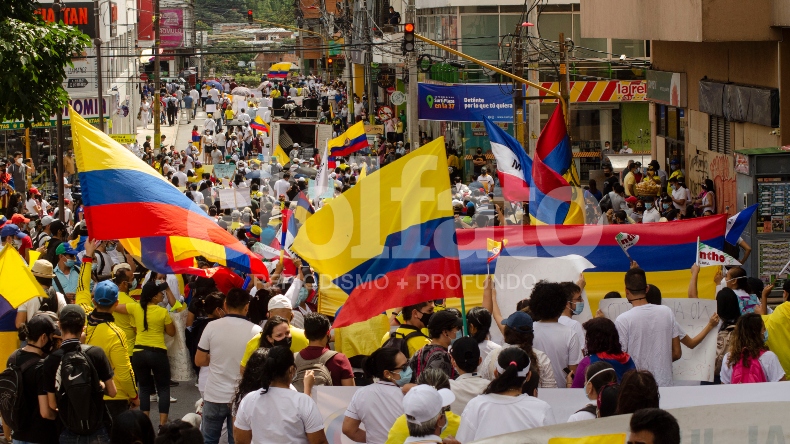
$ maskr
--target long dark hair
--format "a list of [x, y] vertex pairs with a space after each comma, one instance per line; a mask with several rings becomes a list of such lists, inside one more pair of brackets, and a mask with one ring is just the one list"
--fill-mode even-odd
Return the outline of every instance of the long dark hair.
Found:
[[722, 321], [721, 330], [736, 324], [741, 316], [741, 311], [737, 296], [732, 289], [725, 287], [720, 290], [716, 295], [717, 309], [717, 313]]
[[487, 338], [492, 322], [492, 315], [485, 307], [474, 307], [467, 312], [467, 321], [469, 325], [475, 326], [476, 330], [475, 334], [470, 334], [478, 343], [482, 343]]
[[120, 444], [154, 444], [156, 437], [152, 424], [149, 418], [141, 410], [127, 410], [114, 418], [111, 433], [110, 442]]
[[141, 293], [139, 303], [142, 309], [143, 313], [143, 317], [144, 331], [148, 331], [147, 312], [147, 307], [155, 296], [159, 295], [158, 286], [155, 281], [155, 275], [152, 273], [151, 277], [146, 283], [143, 287]]
[[747, 358], [755, 359], [759, 359], [760, 352], [767, 349], [763, 341], [762, 329], [764, 325], [761, 316], [755, 313], [748, 313], [739, 318], [729, 344], [729, 350], [728, 365], [732, 367], [741, 360], [745, 360], [744, 365], [748, 363]]
[[617, 414], [629, 414], [643, 408], [659, 408], [660, 393], [655, 379], [651, 372], [644, 370], [632, 370], [625, 373], [621, 382], [617, 405]]
[[237, 411], [240, 403], [245, 395], [262, 387], [263, 374], [264, 370], [264, 365], [269, 354], [269, 349], [265, 348], [257, 348], [250, 357], [237, 387], [234, 397], [232, 401], [233, 411]]
[[294, 355], [289, 348], [282, 346], [275, 346], [269, 350], [268, 354], [262, 366], [262, 374], [260, 382], [260, 388], [264, 391], [261, 393], [266, 393], [274, 381], [288, 377], [288, 373], [291, 367], [294, 366]]
[[[517, 388], [521, 390], [526, 380], [526, 376], [518, 376], [518, 372], [523, 370], [530, 365], [531, 361], [527, 353], [519, 347], [509, 347], [502, 350], [498, 356], [497, 363], [504, 371], [490, 383], [483, 393], [486, 394], [496, 394], [504, 392], [510, 389]], [[533, 373], [532, 377], [536, 377]]]
[[362, 367], [366, 377], [371, 378], [374, 377], [383, 380], [385, 370], [391, 371], [395, 370], [397, 355], [402, 354], [398, 348], [384, 347], [386, 348], [379, 348], [363, 361]]
[[274, 328], [283, 323], [288, 324], [287, 320], [280, 316], [274, 316], [267, 321], [262, 331], [259, 344], [259, 348], [270, 348], [274, 347], [274, 344], [270, 343], [267, 337], [272, 335]]
[[[533, 349], [534, 334], [533, 330], [527, 331], [512, 328], [506, 325], [504, 335], [505, 343], [519, 348], [527, 353], [531, 362], [538, 362], [537, 356]], [[531, 369], [534, 377], [541, 377], [539, 366], [535, 365]]]
[[599, 353], [607, 353], [615, 355], [622, 354], [622, 348], [619, 339], [619, 334], [613, 321], [609, 319], [601, 317], [588, 320], [583, 325], [585, 331], [585, 335], [588, 355], [593, 355]]

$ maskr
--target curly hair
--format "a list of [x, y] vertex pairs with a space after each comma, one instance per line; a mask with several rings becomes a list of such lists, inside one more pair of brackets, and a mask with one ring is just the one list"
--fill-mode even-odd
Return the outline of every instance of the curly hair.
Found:
[[624, 374], [620, 385], [620, 389], [617, 406], [617, 414], [628, 414], [644, 408], [658, 408], [660, 397], [659, 390], [656, 381], [651, 372], [644, 370], [631, 370]]
[[607, 353], [615, 355], [622, 354], [622, 348], [619, 338], [619, 334], [613, 321], [607, 318], [600, 317], [591, 319], [583, 323], [588, 355], [593, 355], [599, 353]]
[[745, 367], [748, 365], [748, 359], [759, 359], [760, 352], [767, 349], [763, 341], [762, 330], [764, 326], [761, 316], [755, 313], [749, 313], [740, 317], [737, 322], [731, 338], [729, 348], [728, 365], [731, 367], [743, 359]]
[[542, 279], [535, 285], [529, 301], [529, 306], [530, 312], [535, 314], [541, 320], [555, 319], [561, 316], [567, 304], [566, 292], [563, 288], [561, 284], [548, 282]]

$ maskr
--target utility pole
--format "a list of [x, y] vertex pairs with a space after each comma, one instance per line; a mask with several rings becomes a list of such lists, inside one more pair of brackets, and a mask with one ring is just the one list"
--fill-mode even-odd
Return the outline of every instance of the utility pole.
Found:
[[96, 53], [97, 78], [98, 100], [99, 124], [99, 128], [102, 132], [106, 132], [105, 128], [104, 113], [104, 105], [103, 96], [104, 92], [103, 83], [102, 60], [102, 52], [101, 47], [102, 43], [101, 34], [101, 18], [99, 0], [94, 0], [95, 30], [96, 37], [94, 39], [94, 45]]
[[[513, 84], [514, 92], [513, 96], [514, 136], [523, 147], [525, 138], [524, 137], [525, 133], [523, 121], [523, 85], [514, 81]], [[522, 41], [521, 37], [522, 31], [522, 24], [516, 24], [516, 33], [514, 47], [513, 73], [519, 77], [523, 77], [524, 67], [522, 53]]]
[[[528, 25], [527, 29], [528, 41], [528, 50], [527, 59], [529, 64], [529, 68], [527, 78], [530, 82], [537, 84], [539, 81], [539, 73], [538, 69], [539, 63], [539, 53], [534, 48], [538, 43], [538, 29], [536, 25], [538, 18], [538, 9], [536, 5], [530, 9], [528, 15]], [[528, 153], [535, 153], [537, 138], [541, 131], [540, 120], [540, 101], [531, 99], [528, 103], [528, 127], [526, 130], [525, 138], [528, 143]], [[538, 96], [537, 91], [530, 86], [528, 96]]]
[[[407, 69], [409, 82], [408, 87], [407, 110], [407, 126], [408, 140], [411, 144], [410, 146], [412, 150], [418, 148], [419, 143], [418, 88], [417, 51], [415, 46], [415, 52], [406, 52], [406, 57], [404, 61]], [[416, 25], [416, 15], [415, 0], [408, 0], [406, 15], [406, 23], [412, 23]]]
[[[55, 178], [57, 186], [58, 204], [58, 212], [59, 218], [63, 218], [65, 214], [65, 208], [64, 193], [65, 189], [64, 184], [64, 140], [63, 117], [62, 107], [59, 107], [56, 116], [56, 130], [57, 134], [56, 157], [56, 171]], [[56, 19], [59, 24], [62, 20], [62, 7], [61, 0], [54, 0], [53, 9], [56, 15]]]
[[366, 0], [363, 3], [364, 19], [363, 21], [364, 37], [366, 45], [365, 58], [365, 66], [368, 103], [368, 118], [371, 124], [375, 122], [374, 115], [375, 106], [373, 93], [372, 58], [372, 44], [370, 30], [368, 4]]
[[[350, 55], [350, 48], [349, 44], [352, 39], [350, 31], [351, 12], [350, 7], [349, 0], [343, 0], [344, 12], [345, 18], [344, 25], [342, 29], [343, 33], [345, 52], [345, 68], [347, 79], [347, 86], [346, 84], [348, 115], [350, 119], [353, 115], [354, 117], [353, 84], [353, 68]], [[356, 123], [352, 121], [351, 124]]]
[[154, 0], [154, 12], [153, 16], [154, 38], [154, 44], [153, 48], [154, 54], [154, 90], [152, 96], [154, 100], [153, 114], [154, 126], [154, 132], [153, 143], [155, 147], [159, 147], [161, 138], [160, 133], [160, 120], [161, 106], [159, 94], [160, 84], [160, 56], [159, 52], [160, 46], [160, 0]]
[[[568, 105], [568, 109], [565, 116], [566, 128], [570, 119], [569, 86], [569, 81], [567, 71], [567, 47], [565, 40], [564, 33], [559, 33], [559, 55], [560, 59], [559, 68], [559, 87], [561, 96], [563, 97]], [[570, 131], [568, 131], [569, 137], [570, 135]]]

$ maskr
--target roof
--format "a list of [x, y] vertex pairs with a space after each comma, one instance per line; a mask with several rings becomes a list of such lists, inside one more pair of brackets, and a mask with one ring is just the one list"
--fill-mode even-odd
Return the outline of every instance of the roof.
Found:
[[739, 154], [750, 155], [778, 154], [787, 154], [790, 150], [790, 145], [783, 147], [774, 147], [752, 148], [747, 148], [739, 150], [734, 151]]

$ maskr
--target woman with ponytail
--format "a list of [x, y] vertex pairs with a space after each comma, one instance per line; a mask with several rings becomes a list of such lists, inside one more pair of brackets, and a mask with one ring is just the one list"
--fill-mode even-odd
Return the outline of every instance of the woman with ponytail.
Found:
[[268, 350], [268, 355], [262, 360], [262, 353], [267, 353], [259, 349], [253, 355], [257, 360], [249, 359], [244, 376], [245, 380], [251, 372], [254, 376], [247, 382], [258, 379], [259, 383], [257, 388], [245, 395], [238, 406], [234, 423], [233, 434], [236, 444], [271, 442], [314, 444], [328, 443], [324, 432], [323, 419], [316, 404], [309, 396], [290, 389], [290, 384], [296, 373], [296, 367], [294, 363], [294, 355], [288, 347], [276, 346]]
[[469, 335], [476, 340], [480, 353], [481, 362], [478, 366], [477, 372], [482, 371], [482, 363], [491, 352], [501, 348], [501, 346], [490, 340], [490, 336], [489, 331], [492, 324], [492, 315], [490, 311], [483, 307], [474, 307], [467, 312], [467, 320]]
[[597, 402], [600, 393], [603, 387], [612, 384], [618, 383], [618, 376], [612, 364], [603, 360], [599, 360], [585, 368], [585, 379], [584, 386], [585, 394], [589, 400], [596, 401], [595, 405], [592, 402], [569, 417], [568, 422], [574, 422], [597, 418]]
[[[219, 291], [215, 291], [205, 296], [194, 304], [196, 308], [206, 315], [205, 317], [199, 317], [195, 319], [191, 326], [186, 328], [187, 346], [189, 351], [192, 364], [194, 365], [194, 358], [197, 352], [197, 347], [201, 336], [206, 327], [209, 323], [222, 317], [225, 315], [224, 307], [225, 299], [225, 295]], [[202, 398], [210, 371], [208, 366], [200, 367], [195, 365], [194, 368], [198, 375], [198, 388]]]
[[158, 396], [159, 424], [167, 424], [170, 404], [170, 367], [164, 335], [175, 336], [175, 327], [168, 311], [157, 304], [163, 302], [166, 293], [171, 306], [175, 305], [175, 299], [162, 275], [158, 275], [156, 280], [149, 280], [142, 288], [139, 304], [120, 304], [116, 306], [115, 311], [132, 316], [136, 330], [134, 353], [131, 357], [132, 366], [138, 381], [140, 408], [146, 415], [150, 414], [151, 396], [155, 385]]
[[461, 442], [477, 441], [489, 437], [554, 424], [555, 420], [551, 407], [546, 402], [523, 393], [523, 385], [533, 377], [530, 356], [519, 347], [508, 347], [500, 352], [496, 363], [495, 378], [483, 393], [470, 401], [464, 410], [456, 439]]

